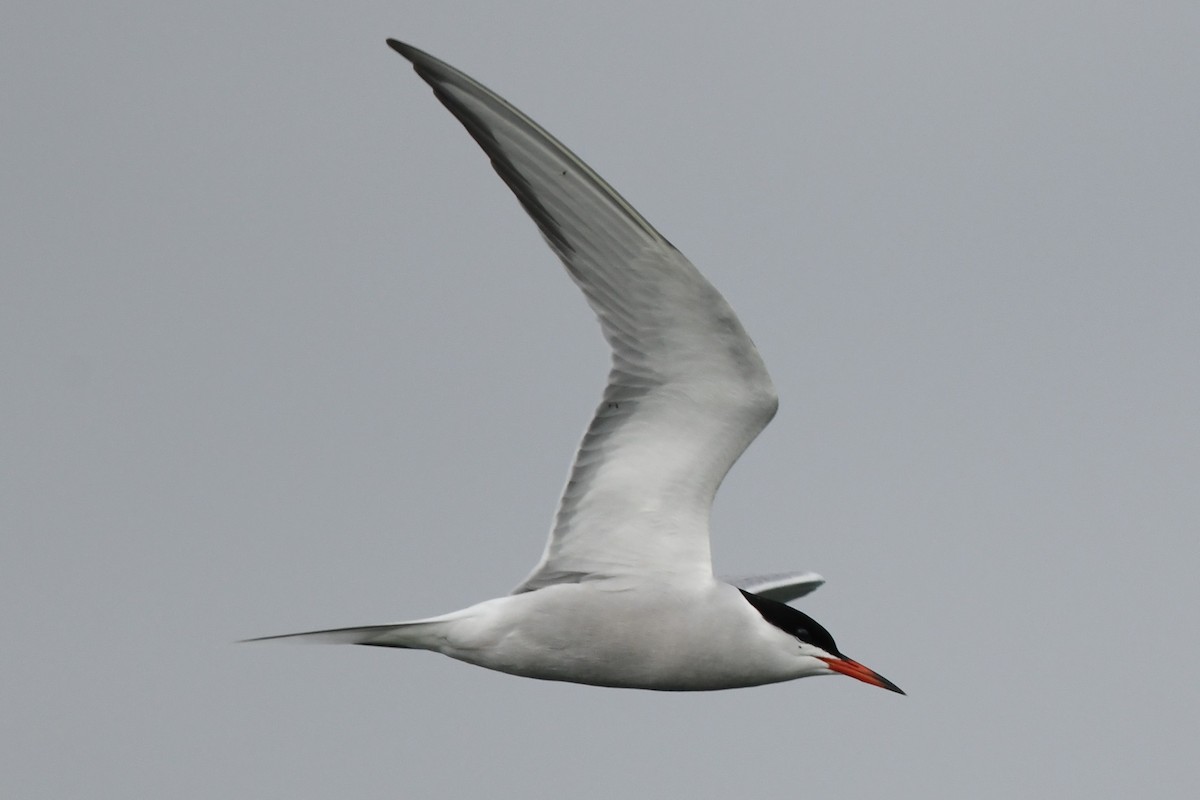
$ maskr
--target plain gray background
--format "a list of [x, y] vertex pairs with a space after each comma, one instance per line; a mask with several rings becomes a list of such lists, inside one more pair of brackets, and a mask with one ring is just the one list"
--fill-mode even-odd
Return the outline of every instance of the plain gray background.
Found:
[[[0, 34], [3, 96], [0, 285], [0, 702], [0, 795], [15, 798], [1064, 797], [1197, 796], [1200, 417], [1200, 14], [1195, 3], [739, 3], [721, 11], [680, 3], [43, 3], [10, 7]], [[473, 142], [383, 39], [404, 38], [473, 74], [538, 119], [615, 185], [723, 290], [766, 357], [783, 399], [780, 415], [729, 476], [716, 506], [714, 548], [719, 570], [817, 569], [830, 583], [800, 605], [832, 630], [844, 650], [906, 688], [907, 699], [838, 677], [711, 694], [670, 695], [524, 681], [424, 653], [232, 643], [241, 637], [439, 614], [509, 590], [538, 558], [570, 456], [602, 388], [608, 355], [584, 302]]]

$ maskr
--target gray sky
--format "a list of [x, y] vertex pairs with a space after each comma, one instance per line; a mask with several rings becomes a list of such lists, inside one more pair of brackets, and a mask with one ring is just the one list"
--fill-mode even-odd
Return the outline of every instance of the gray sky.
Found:
[[[1200, 11], [1195, 3], [743, 3], [728, 11], [633, 3], [123, 3], [20, 3], [0, 30], [0, 83], [6, 115], [0, 159], [0, 554], [0, 795], [17, 798], [860, 797], [929, 798], [1197, 796], [1200, 419]], [[602, 388], [608, 354], [582, 299], [475, 145], [385, 42], [401, 37], [463, 68], [526, 110], [604, 175], [723, 290], [763, 352], [783, 399], [781, 413], [727, 479], [715, 511], [714, 555], [722, 572], [814, 568], [830, 582], [800, 605], [834, 632], [842, 649], [905, 687], [907, 699], [838, 677], [711, 694], [670, 695], [525, 681], [428, 654], [353, 648], [232, 645], [243, 636], [404, 619], [451, 610], [509, 590], [537, 560], [572, 451]]]

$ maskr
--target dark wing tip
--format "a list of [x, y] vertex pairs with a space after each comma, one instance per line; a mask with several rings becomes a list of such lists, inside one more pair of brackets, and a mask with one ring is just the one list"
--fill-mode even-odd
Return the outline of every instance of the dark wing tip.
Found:
[[476, 81], [460, 73], [453, 67], [422, 50], [398, 40], [389, 38], [385, 41], [392, 49], [411, 62], [416, 72], [425, 80], [433, 86], [439, 81], [448, 82], [458, 80], [468, 84]]
[[422, 66], [429, 67], [449, 67], [445, 63], [418, 48], [395, 39], [389, 38], [385, 41], [391, 48], [418, 67]]
[[431, 56], [427, 53], [415, 47], [395, 39], [389, 38], [385, 41], [392, 49], [411, 62], [416, 66], [421, 63], [430, 64], [436, 64], [440, 63], [437, 59]]

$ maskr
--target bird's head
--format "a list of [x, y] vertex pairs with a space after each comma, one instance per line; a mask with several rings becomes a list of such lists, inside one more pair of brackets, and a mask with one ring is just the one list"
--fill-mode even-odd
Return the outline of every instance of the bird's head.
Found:
[[871, 669], [851, 659], [840, 652], [832, 636], [827, 630], [808, 615], [788, 605], [744, 591], [741, 592], [766, 621], [795, 638], [799, 645], [798, 655], [810, 663], [811, 669], [806, 673], [811, 675], [828, 674], [842, 674], [890, 691], [905, 694], [898, 686]]

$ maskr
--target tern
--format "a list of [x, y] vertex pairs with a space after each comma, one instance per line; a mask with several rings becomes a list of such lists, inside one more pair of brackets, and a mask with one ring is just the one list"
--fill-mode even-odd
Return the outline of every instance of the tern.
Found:
[[777, 394], [758, 351], [729, 305], [698, 270], [589, 166], [513, 105], [459, 70], [410, 45], [388, 39], [478, 143], [586, 297], [612, 350], [612, 368], [599, 406], [579, 446], [543, 556], [530, 575], [508, 595], [440, 616], [405, 622], [265, 637], [429, 650], [475, 665], [524, 677], [614, 687], [672, 691], [715, 690], [766, 684], [819, 675], [841, 674], [902, 694], [898, 686], [842, 653], [826, 628], [787, 603], [824, 583], [819, 574], [792, 572], [721, 580], [713, 575], [710, 551], [710, 508], [724, 475], [777, 411]]

